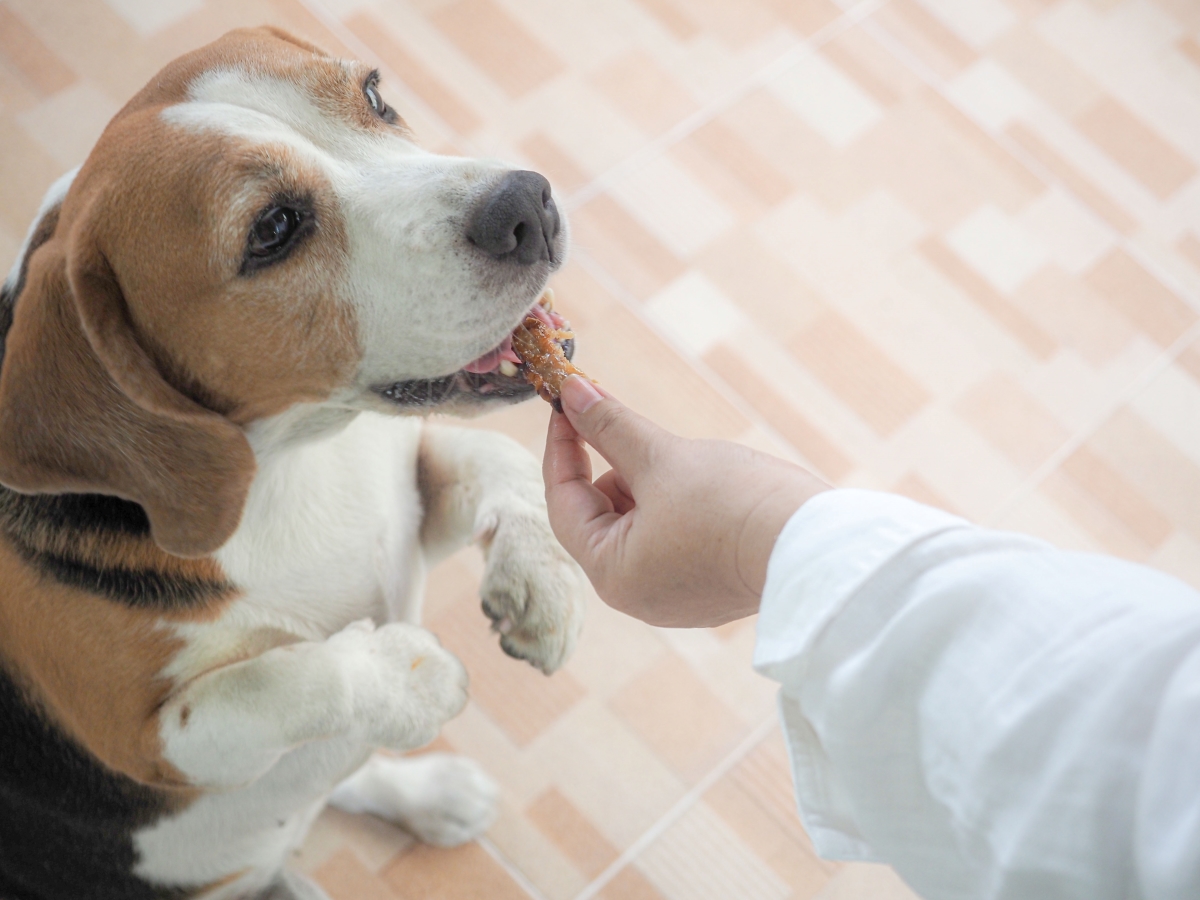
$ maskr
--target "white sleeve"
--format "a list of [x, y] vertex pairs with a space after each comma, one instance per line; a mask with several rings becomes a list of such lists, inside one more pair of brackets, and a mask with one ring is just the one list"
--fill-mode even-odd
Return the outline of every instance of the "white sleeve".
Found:
[[859, 490], [836, 490], [815, 496], [790, 519], [772, 553], [758, 626], [755, 668], [781, 684], [780, 707], [803, 821], [822, 856], [888, 862], [927, 900], [1109, 900], [1200, 899], [1200, 594], [1181, 582], [1148, 568], [1101, 556], [1061, 551], [1032, 538], [975, 527], [958, 518], [895, 496]]

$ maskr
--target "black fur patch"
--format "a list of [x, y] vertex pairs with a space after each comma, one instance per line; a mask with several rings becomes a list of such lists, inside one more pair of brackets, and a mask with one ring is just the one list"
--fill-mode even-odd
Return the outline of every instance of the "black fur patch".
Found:
[[0, 667], [0, 899], [5, 900], [180, 900], [190, 892], [152, 886], [131, 874], [138, 858], [131, 837], [138, 828], [154, 822], [169, 809], [165, 795], [110, 771], [48, 723], [18, 684]]
[[228, 595], [235, 588], [227, 582], [181, 577], [151, 568], [131, 569], [113, 565], [98, 565], [74, 548], [101, 538], [151, 542], [148, 518], [139, 505], [118, 498], [91, 494], [25, 495], [0, 486], [0, 532], [23, 558], [43, 576], [126, 605], [170, 611], [201, 605]]

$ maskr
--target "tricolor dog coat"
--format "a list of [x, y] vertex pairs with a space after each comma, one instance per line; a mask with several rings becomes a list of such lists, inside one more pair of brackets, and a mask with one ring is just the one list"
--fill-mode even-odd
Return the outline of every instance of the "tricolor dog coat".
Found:
[[494, 433], [429, 424], [420, 412], [467, 414], [532, 396], [532, 388], [487, 363], [536, 301], [565, 254], [566, 228], [543, 177], [489, 161], [432, 155], [420, 149], [380, 95], [377, 74], [278, 31], [237, 31], [166, 66], [111, 122], [84, 165], [52, 186], [0, 298], [0, 894], [4, 900], [125, 900], [325, 896], [284, 864], [325, 802], [381, 815], [438, 844], [468, 841], [491, 822], [496, 788], [473, 762], [442, 754], [406, 760], [371, 754], [380, 747], [406, 751], [429, 741], [466, 702], [465, 670], [418, 622], [425, 568], [474, 538], [486, 555], [481, 595], [506, 651], [550, 673], [563, 662], [579, 635], [583, 577], [550, 533], [537, 463], [514, 442]]

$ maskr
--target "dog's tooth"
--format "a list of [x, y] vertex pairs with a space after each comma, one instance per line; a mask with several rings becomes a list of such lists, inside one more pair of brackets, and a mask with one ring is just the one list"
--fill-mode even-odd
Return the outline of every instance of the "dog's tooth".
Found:
[[548, 311], [552, 311], [554, 307], [554, 291], [550, 288], [546, 288], [543, 294], [539, 300], [539, 304]]
[[507, 377], [512, 377], [517, 374], [518, 370], [515, 364], [509, 360], [504, 359], [499, 362], [499, 370], [501, 374]]

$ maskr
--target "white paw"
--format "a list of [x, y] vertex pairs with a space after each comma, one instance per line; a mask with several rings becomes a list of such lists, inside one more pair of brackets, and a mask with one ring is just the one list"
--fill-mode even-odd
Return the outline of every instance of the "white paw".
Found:
[[501, 514], [497, 520], [488, 524], [480, 538], [487, 548], [487, 562], [481, 586], [482, 608], [499, 634], [502, 649], [511, 656], [527, 661], [549, 675], [564, 663], [572, 651], [582, 628], [585, 578], [582, 571], [556, 540], [547, 521], [541, 516]]
[[441, 647], [436, 637], [423, 628], [401, 623], [390, 623], [377, 628], [368, 620], [350, 625], [329, 640], [345, 653], [345, 665], [350, 678], [356, 717], [366, 739], [375, 745], [402, 751], [416, 748], [434, 740], [444, 723], [461, 712], [467, 701], [467, 672], [457, 658]]
[[445, 847], [452, 847], [471, 841], [485, 832], [496, 819], [497, 786], [478, 764], [466, 758], [447, 754], [433, 753], [404, 760], [375, 755], [361, 770], [338, 787], [330, 798], [330, 804], [349, 812], [373, 814], [399, 825], [425, 843]]

